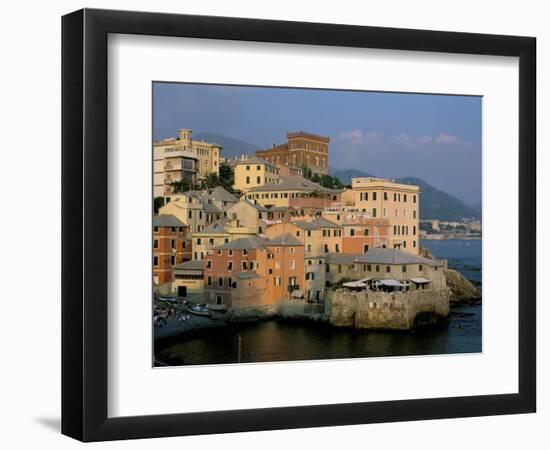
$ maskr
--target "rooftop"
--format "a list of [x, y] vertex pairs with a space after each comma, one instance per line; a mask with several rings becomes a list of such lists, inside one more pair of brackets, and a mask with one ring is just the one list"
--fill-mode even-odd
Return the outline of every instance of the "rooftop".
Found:
[[338, 264], [352, 264], [356, 263], [365, 264], [407, 265], [410, 264], [421, 264], [433, 267], [439, 267], [444, 265], [444, 261], [430, 259], [410, 254], [397, 249], [393, 249], [375, 248], [363, 254], [353, 254], [331, 253], [326, 256], [327, 263]]
[[238, 199], [221, 186], [216, 187], [210, 191], [209, 196], [212, 199], [216, 201], [224, 201], [232, 203], [234, 203], [238, 202]]
[[328, 193], [341, 192], [341, 190], [328, 189], [303, 177], [299, 175], [291, 175], [293, 176], [282, 177], [279, 183], [273, 182], [251, 188], [248, 192], [284, 191], [300, 191], [310, 193], [317, 191], [323, 193]]
[[187, 225], [181, 221], [175, 216], [170, 214], [162, 214], [153, 217], [153, 226], [160, 227], [187, 227]]
[[214, 250], [243, 250], [260, 249], [264, 249], [266, 241], [265, 239], [258, 236], [252, 237], [245, 237], [233, 240], [225, 244], [214, 247]]
[[337, 224], [322, 217], [316, 217], [313, 221], [301, 220], [297, 221], [293, 221], [292, 224], [306, 230], [317, 230], [323, 228], [338, 228], [341, 226]]
[[203, 270], [204, 266], [204, 260], [191, 260], [176, 265], [172, 267], [175, 270]]
[[285, 233], [277, 236], [267, 242], [267, 245], [284, 246], [303, 246], [302, 242], [297, 239], [296, 237], [289, 233]]

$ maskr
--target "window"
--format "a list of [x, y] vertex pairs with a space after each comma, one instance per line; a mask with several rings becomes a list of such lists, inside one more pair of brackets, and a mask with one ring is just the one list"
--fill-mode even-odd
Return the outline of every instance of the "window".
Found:
[[290, 253], [293, 254], [295, 253], [295, 248], [294, 247], [290, 247]]
[[190, 209], [188, 212], [188, 218], [191, 219], [192, 219], [192, 212]]
[[418, 269], [421, 273], [423, 270], [423, 266], [421, 264], [418, 266]]
[[404, 202], [407, 202], [407, 194], [404, 194]]
[[262, 169], [261, 168], [258, 164], [256, 167], [257, 172], [258, 171]]
[[311, 252], [311, 244], [307, 244], [306, 250], [307, 252]]
[[377, 192], [373, 192], [372, 197], [373, 201], [376, 201], [377, 199]]
[[246, 184], [250, 184], [250, 178], [248, 175], [246, 178]]
[[247, 249], [243, 249], [243, 255], [246, 255], [244, 256], [248, 255], [248, 250]]
[[210, 238], [209, 241], [209, 245], [213, 246], [215, 242], [214, 239], [215, 238]]
[[248, 171], [250, 170], [250, 166], [248, 164], [246, 167], [247, 172]]
[[389, 273], [391, 272], [391, 266], [389, 265], [387, 266], [386, 267], [386, 272]]
[[355, 236], [355, 229], [351, 228], [350, 231], [350, 236]]
[[365, 253], [369, 251], [369, 246], [368, 244], [364, 244], [363, 248], [363, 252]]
[[416, 203], [416, 195], [413, 195], [413, 203]]
[[233, 250], [228, 250], [228, 256], [233, 256]]
[[201, 238], [197, 238], [196, 243], [197, 247], [199, 245], [201, 245]]
[[212, 260], [207, 260], [206, 265], [206, 269], [212, 269]]
[[157, 226], [154, 227], [154, 231], [156, 234], [159, 230], [159, 227]]
[[290, 269], [293, 270], [295, 269], [295, 260], [291, 260], [290, 263]]
[[210, 287], [212, 286], [212, 280], [211, 276], [208, 276], [207, 279], [207, 286]]
[[407, 242], [405, 239], [403, 242], [403, 248], [406, 248], [407, 246]]
[[247, 269], [247, 263], [246, 261], [242, 261], [242, 271], [246, 271]]
[[296, 236], [299, 237], [300, 236], [300, 232], [298, 229], [296, 232]]
[[159, 263], [158, 256], [154, 256], [153, 264], [154, 266], [158, 266], [158, 261]]
[[177, 227], [171, 227], [171, 232], [176, 232], [177, 231]]
[[199, 211], [199, 219], [203, 219], [202, 218], [203, 214], [202, 216], [202, 211]]
[[227, 269], [230, 273], [233, 269], [233, 261], [228, 261]]
[[218, 287], [223, 287], [223, 279], [222, 277], [218, 277]]
[[372, 265], [368, 264], [367, 267], [367, 271], [371, 272], [372, 270]]
[[277, 276], [274, 281], [276, 286], [280, 286], [281, 284], [281, 277]]
[[375, 266], [375, 271], [378, 272], [380, 272], [380, 266], [378, 265]]
[[159, 242], [156, 238], [154, 241], [154, 248], [158, 248], [159, 246]]
[[376, 208], [373, 208], [372, 211], [372, 217], [375, 218], [377, 217], [377, 212]]
[[413, 248], [416, 248], [416, 240], [413, 240]]
[[329, 252], [328, 245], [329, 244], [324, 244], [324, 252], [327, 253]]
[[338, 253], [339, 253], [340, 249], [339, 248], [339, 244], [335, 244], [335, 252]]
[[259, 176], [255, 177], [257, 178], [257, 184], [261, 184], [261, 177]]
[[223, 297], [221, 295], [217, 295], [216, 298], [216, 304], [219, 305], [223, 304]]
[[383, 195], [384, 199], [384, 200], [388, 200], [388, 193], [386, 192], [384, 192], [384, 197]]
[[405, 273], [407, 269], [406, 265], [403, 265], [402, 268], [402, 272]]

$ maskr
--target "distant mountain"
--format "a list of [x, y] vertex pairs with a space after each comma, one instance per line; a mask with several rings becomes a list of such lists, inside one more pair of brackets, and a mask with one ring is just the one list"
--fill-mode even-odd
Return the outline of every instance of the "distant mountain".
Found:
[[459, 220], [463, 218], [480, 218], [480, 213], [475, 209], [456, 197], [452, 195], [435, 188], [421, 179], [413, 177], [396, 178], [396, 182], [404, 184], [411, 184], [418, 185], [421, 191], [420, 214], [420, 219], [434, 219], [451, 221], [455, 220]]
[[260, 146], [218, 133], [204, 132], [193, 134], [193, 138], [197, 140], [203, 140], [207, 142], [216, 143], [223, 147], [221, 153], [223, 157], [228, 158], [239, 156], [244, 153], [250, 154], [261, 148]]
[[336, 176], [342, 183], [346, 185], [351, 184], [351, 179], [353, 178], [366, 177], [373, 176], [357, 169], [338, 169], [333, 167], [329, 167], [329, 174], [332, 176]]

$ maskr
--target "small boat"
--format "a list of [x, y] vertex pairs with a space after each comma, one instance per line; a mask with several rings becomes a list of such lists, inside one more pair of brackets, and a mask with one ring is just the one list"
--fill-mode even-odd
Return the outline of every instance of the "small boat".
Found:
[[204, 305], [188, 305], [185, 310], [192, 314], [200, 316], [206, 316], [206, 317], [210, 316], [210, 312], [208, 306]]

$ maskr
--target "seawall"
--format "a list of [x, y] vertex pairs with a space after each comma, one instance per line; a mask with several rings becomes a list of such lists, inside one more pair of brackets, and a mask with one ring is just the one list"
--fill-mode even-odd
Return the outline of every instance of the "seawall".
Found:
[[450, 305], [450, 289], [430, 290], [421, 290], [404, 293], [386, 293], [366, 291], [356, 292], [343, 289], [338, 290], [329, 292], [326, 310], [331, 324], [340, 327], [351, 327], [363, 329], [382, 329], [409, 330], [417, 326], [430, 323], [434, 323], [448, 316]]

